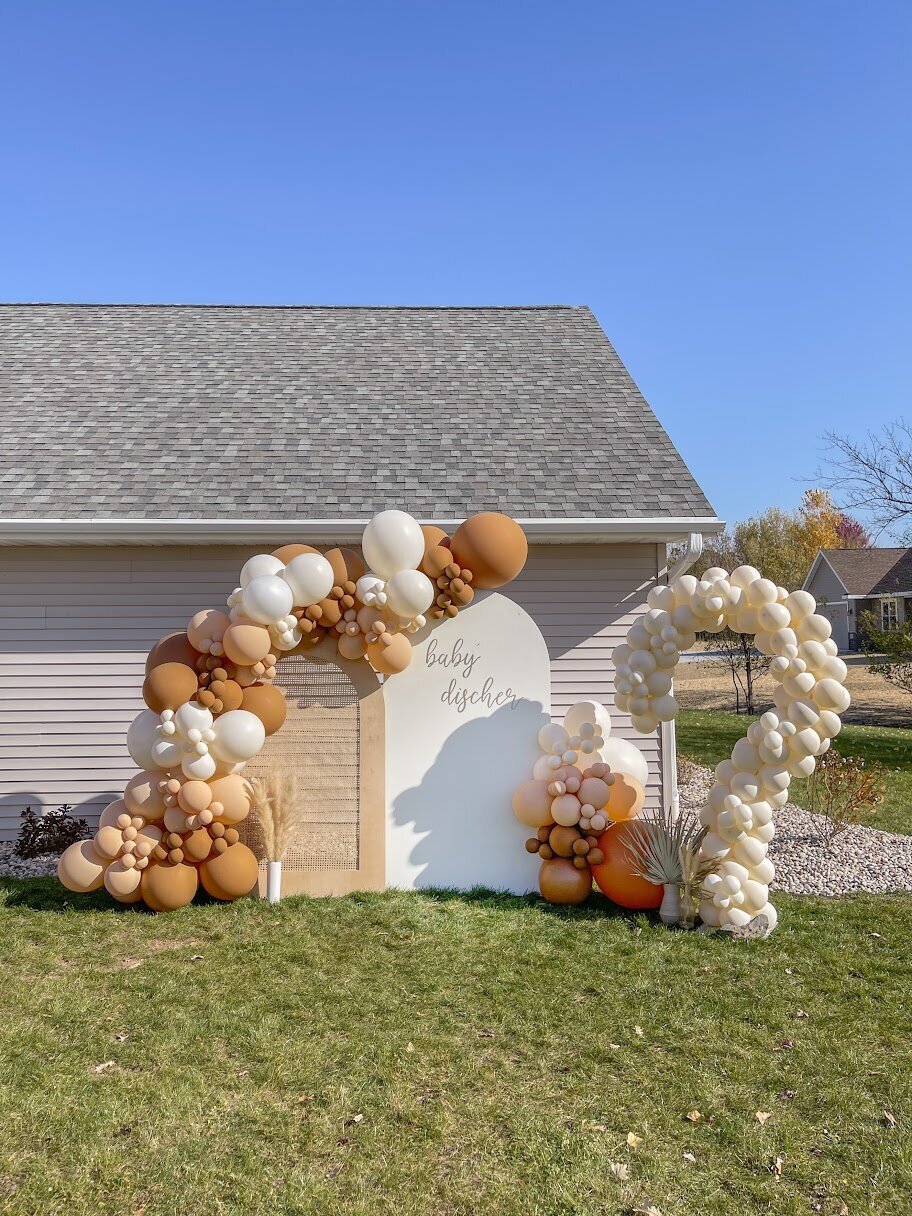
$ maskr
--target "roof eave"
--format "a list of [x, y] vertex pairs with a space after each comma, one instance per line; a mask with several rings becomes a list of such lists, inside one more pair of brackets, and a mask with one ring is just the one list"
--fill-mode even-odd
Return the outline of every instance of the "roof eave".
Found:
[[[0, 545], [66, 545], [267, 544], [304, 538], [312, 542], [357, 542], [370, 518], [251, 520], [232, 518], [184, 519], [120, 518], [84, 519], [0, 518]], [[644, 517], [636, 518], [517, 519], [531, 543], [553, 543], [675, 542], [687, 539], [694, 532], [706, 537], [720, 533], [725, 523], [714, 517]], [[463, 519], [420, 519], [422, 523], [435, 524], [450, 532], [456, 528]]]

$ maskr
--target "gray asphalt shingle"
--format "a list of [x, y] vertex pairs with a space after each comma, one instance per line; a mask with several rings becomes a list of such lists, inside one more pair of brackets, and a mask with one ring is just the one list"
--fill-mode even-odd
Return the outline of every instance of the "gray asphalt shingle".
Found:
[[712, 509], [587, 307], [485, 308], [0, 305], [0, 407], [4, 432], [0, 457], [0, 515], [7, 517], [317, 518], [364, 517], [386, 507], [401, 506], [424, 518], [455, 518], [494, 508], [522, 518], [709, 517]]

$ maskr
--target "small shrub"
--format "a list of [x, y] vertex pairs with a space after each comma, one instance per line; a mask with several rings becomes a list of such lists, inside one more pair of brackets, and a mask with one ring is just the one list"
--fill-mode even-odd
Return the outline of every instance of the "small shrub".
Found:
[[832, 747], [818, 762], [814, 773], [807, 779], [808, 809], [818, 816], [816, 823], [817, 830], [827, 849], [832, 847], [838, 835], [851, 825], [857, 824], [874, 812], [886, 793], [886, 767], [876, 762], [867, 762], [861, 756], [842, 756]]
[[25, 859], [51, 853], [61, 853], [71, 844], [90, 835], [86, 820], [72, 818], [73, 807], [67, 803], [57, 808], [43, 813], [36, 813], [28, 806], [21, 814], [21, 825], [13, 850], [17, 856]]

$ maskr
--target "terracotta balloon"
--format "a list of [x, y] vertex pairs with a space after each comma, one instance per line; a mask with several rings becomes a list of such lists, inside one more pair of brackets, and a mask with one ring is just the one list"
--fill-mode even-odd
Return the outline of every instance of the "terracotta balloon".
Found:
[[551, 903], [562, 905], [577, 905], [585, 901], [591, 891], [592, 883], [592, 875], [588, 866], [582, 869], [576, 868], [570, 860], [562, 857], [556, 857], [542, 861], [539, 872], [539, 888], [544, 899]]
[[279, 548], [272, 552], [272, 556], [287, 565], [293, 558], [305, 553], [319, 553], [319, 550], [309, 545], [297, 543], [290, 543]]
[[206, 828], [199, 828], [183, 836], [183, 842], [181, 846], [186, 859], [194, 864], [204, 861], [210, 854], [212, 847], [212, 836]]
[[165, 663], [173, 662], [181, 663], [194, 668], [200, 657], [200, 652], [193, 647], [186, 633], [178, 631], [167, 635], [158, 641], [151, 649], [146, 661], [145, 670], [147, 675], [153, 668]]
[[276, 732], [283, 724], [286, 718], [287, 708], [285, 697], [281, 690], [272, 685], [259, 683], [244, 689], [241, 708], [255, 714], [264, 725], [267, 736]]
[[441, 545], [427, 548], [420, 564], [421, 571], [434, 582], [444, 574], [448, 566], [454, 563], [454, 555], [448, 547]]
[[142, 871], [136, 867], [131, 858], [129, 862], [125, 859], [116, 860], [107, 867], [104, 877], [104, 886], [111, 895], [121, 903], [133, 903], [142, 899], [140, 890]]
[[395, 634], [386, 633], [376, 642], [369, 644], [367, 648], [367, 655], [374, 669], [382, 674], [391, 675], [402, 671], [411, 663], [412, 653], [411, 644], [407, 636], [401, 633]]
[[222, 641], [225, 653], [232, 662], [244, 666], [251, 666], [264, 660], [271, 647], [271, 640], [267, 629], [259, 625], [247, 624], [234, 624], [225, 630]]
[[166, 809], [164, 785], [168, 775], [161, 770], [155, 772], [144, 770], [134, 775], [128, 783], [124, 791], [123, 800], [130, 815], [138, 815], [148, 822], [158, 822], [164, 815]]
[[526, 826], [537, 829], [543, 827], [552, 821], [551, 812], [552, 796], [548, 791], [548, 782], [529, 779], [523, 782], [514, 793], [512, 803], [514, 814]]
[[208, 687], [197, 694], [197, 699], [204, 707], [208, 708], [216, 715], [236, 709], [241, 707], [243, 696], [243, 688], [235, 679], [212, 679]]
[[57, 869], [58, 878], [65, 888], [78, 893], [87, 893], [103, 886], [105, 869], [107, 861], [100, 856], [91, 840], [83, 840], [70, 845], [59, 858]]
[[357, 583], [358, 579], [365, 573], [366, 567], [361, 555], [351, 548], [333, 548], [323, 554], [332, 568], [336, 586], [340, 586], [347, 582]]
[[206, 891], [215, 898], [223, 900], [233, 900], [241, 897], [252, 891], [258, 880], [259, 868], [256, 856], [246, 845], [239, 842], [231, 845], [223, 852], [204, 861], [200, 867], [200, 878]]
[[153, 910], [158, 912], [175, 910], [190, 903], [194, 897], [198, 888], [199, 880], [196, 866], [181, 863], [175, 864], [158, 864], [150, 865], [142, 871], [141, 888], [142, 899]]
[[249, 814], [251, 807], [250, 787], [241, 775], [233, 774], [208, 782], [212, 795], [212, 803], [209, 808], [215, 812], [215, 803], [220, 808], [216, 814], [216, 819], [225, 824], [232, 824], [240, 822]]
[[230, 620], [226, 614], [216, 609], [204, 609], [193, 616], [187, 627], [187, 635], [190, 642], [197, 650], [203, 653], [208, 653], [212, 643], [221, 641], [224, 633], [230, 625]]
[[635, 818], [642, 810], [645, 800], [645, 790], [641, 783], [632, 775], [625, 773], [614, 773], [614, 782], [610, 785], [608, 801], [604, 808], [605, 812], [613, 822], [620, 822]]
[[604, 855], [604, 860], [599, 864], [592, 865], [592, 874], [601, 891], [614, 902], [627, 909], [638, 910], [658, 908], [663, 900], [663, 886], [650, 883], [632, 872], [632, 864], [626, 844], [644, 830], [637, 823], [619, 823], [612, 826], [598, 838], [598, 847]]
[[198, 674], [194, 668], [183, 663], [173, 662], [165, 662], [154, 667], [145, 678], [143, 689], [143, 697], [148, 707], [159, 714], [166, 709], [175, 710], [196, 696], [199, 685]]
[[503, 586], [517, 576], [525, 564], [528, 554], [528, 544], [522, 528], [510, 517], [494, 512], [485, 512], [469, 518], [460, 525], [453, 536], [451, 546], [455, 562], [473, 572], [473, 585], [479, 589], [493, 589]]

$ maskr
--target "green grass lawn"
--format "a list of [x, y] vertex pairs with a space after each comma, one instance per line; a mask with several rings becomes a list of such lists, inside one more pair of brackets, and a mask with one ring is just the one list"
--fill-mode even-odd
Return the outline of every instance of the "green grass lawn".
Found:
[[415, 1216], [608, 1216], [657, 1209], [665, 1216], [912, 1212], [912, 1023], [909, 944], [912, 899], [861, 897], [836, 901], [779, 897], [780, 927], [768, 941], [736, 942], [719, 935], [667, 931], [648, 917], [620, 915], [600, 898], [583, 910], [560, 911], [531, 898], [391, 893], [331, 900], [202, 904], [158, 917], [112, 906], [102, 895], [72, 896], [51, 880], [1, 881], [0, 936], [5, 978], [0, 993], [0, 1210], [9, 1213], [147, 1216], [300, 1213]]
[[[891, 832], [912, 834], [912, 730], [906, 729], [846, 724], [833, 745], [844, 755], [861, 755], [867, 760], [880, 762], [889, 769], [887, 796], [874, 815], [865, 820], [866, 824]], [[735, 743], [745, 732], [752, 719], [745, 716], [715, 711], [681, 710], [677, 720], [678, 752], [712, 766], [729, 757]], [[791, 796], [798, 805], [806, 805], [806, 781], [794, 781], [791, 787]]]

